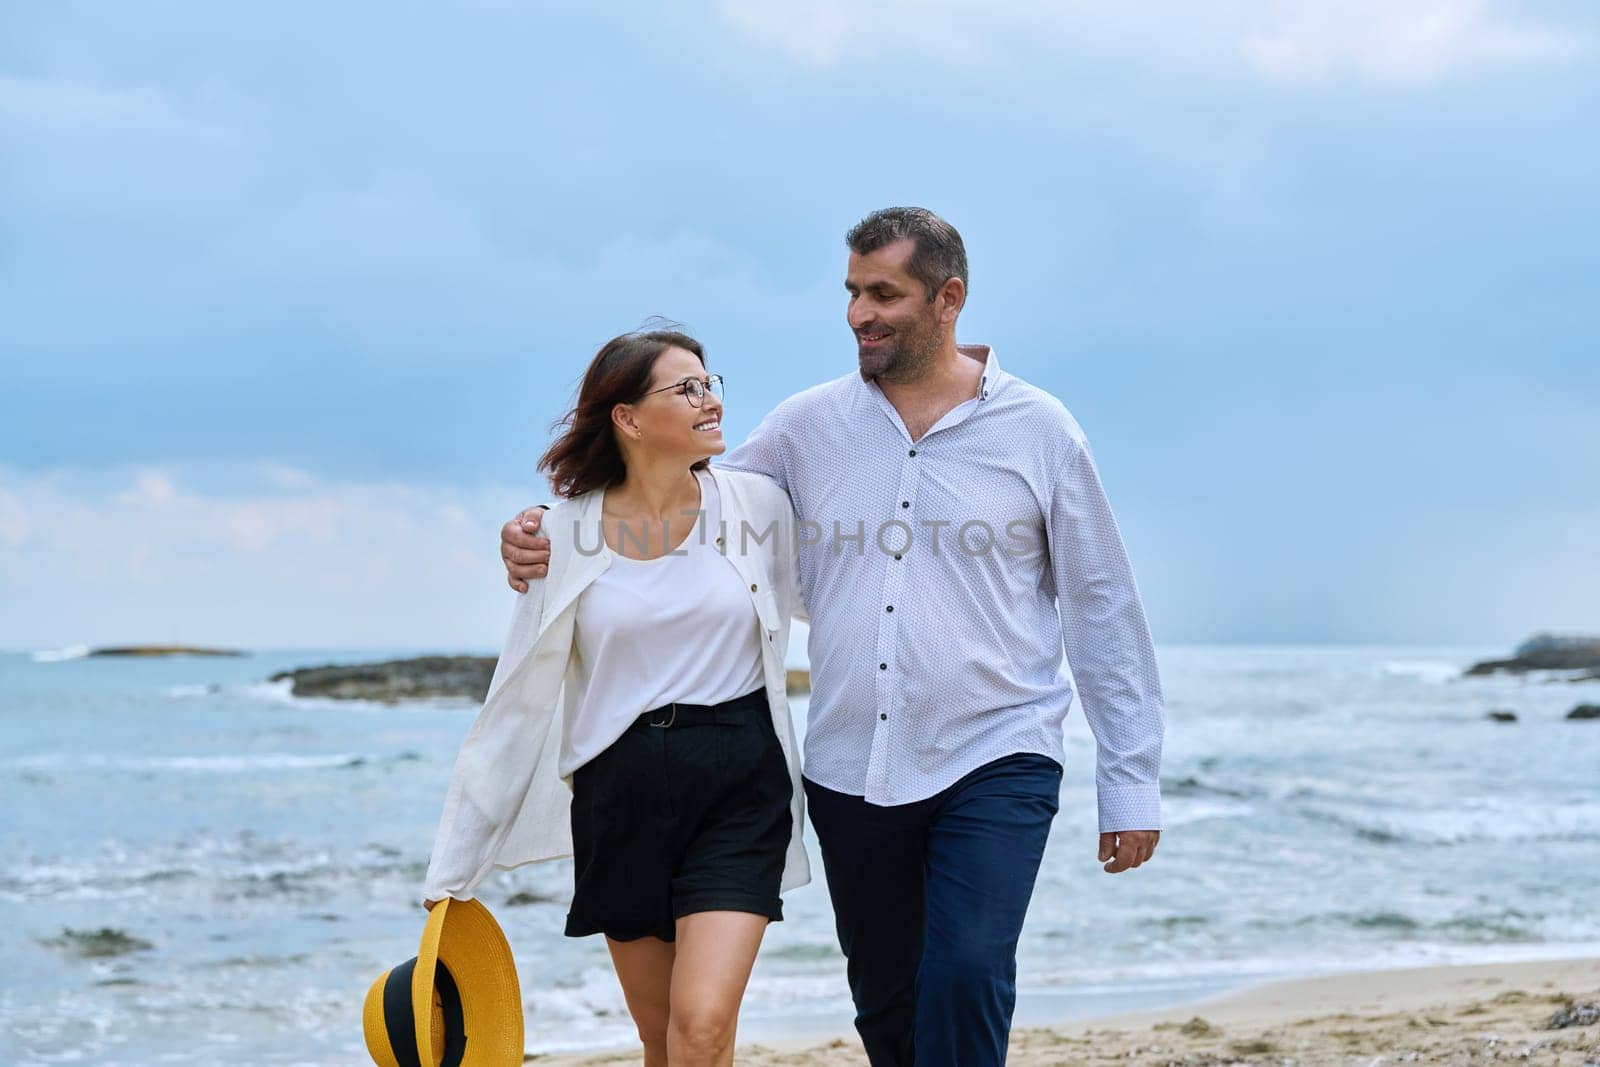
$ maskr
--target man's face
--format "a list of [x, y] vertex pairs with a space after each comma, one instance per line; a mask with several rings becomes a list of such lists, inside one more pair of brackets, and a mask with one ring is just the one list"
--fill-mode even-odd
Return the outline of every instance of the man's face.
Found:
[[845, 284], [849, 297], [847, 320], [857, 340], [860, 371], [863, 377], [900, 381], [915, 380], [930, 368], [941, 341], [940, 300], [930, 302], [924, 286], [906, 269], [915, 244], [907, 238], [866, 254], [850, 253]]

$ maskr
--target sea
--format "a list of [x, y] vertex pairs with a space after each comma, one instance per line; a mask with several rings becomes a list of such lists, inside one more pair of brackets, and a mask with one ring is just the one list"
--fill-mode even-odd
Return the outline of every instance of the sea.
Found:
[[[261, 649], [239, 658], [85, 658], [78, 649], [0, 652], [0, 1062], [12, 1064], [369, 1064], [360, 1026], [363, 996], [379, 974], [415, 955], [425, 915], [417, 900], [450, 770], [476, 703], [395, 706], [295, 699], [274, 672], [451, 649]], [[1019, 1024], [1170, 1005], [1272, 978], [1439, 963], [1538, 960], [1600, 953], [1600, 722], [1564, 718], [1579, 703], [1600, 703], [1600, 684], [1550, 676], [1464, 678], [1463, 668], [1504, 648], [1276, 647], [1162, 647], [1168, 721], [1163, 772], [1165, 827], [1154, 859], [1141, 869], [1109, 876], [1097, 861], [1093, 740], [1077, 707], [1069, 717], [1061, 803], [1023, 934], [1018, 964]], [[601, 939], [562, 936], [572, 868], [563, 860], [493, 873], [477, 890], [504, 927], [519, 966], [529, 1053], [628, 1046], [633, 1032]], [[786, 897], [784, 921], [770, 927], [744, 1002], [739, 1039], [750, 1042], [848, 1033], [852, 1014], [813, 838], [814, 882]], [[1514, 711], [1517, 722], [1490, 721], [1496, 709]], [[806, 701], [793, 704], [802, 733]]]

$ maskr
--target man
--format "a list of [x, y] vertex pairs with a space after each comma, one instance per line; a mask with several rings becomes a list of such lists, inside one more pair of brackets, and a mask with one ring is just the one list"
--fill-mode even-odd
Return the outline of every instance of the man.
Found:
[[[786, 487], [802, 523], [800, 577], [812, 627], [809, 647], [812, 681], [804, 759], [805, 792], [822, 855], [863, 1043], [874, 1067], [1003, 1064], [1014, 1005], [1017, 942], [1059, 796], [1064, 752], [1061, 727], [1075, 693], [1060, 671], [1064, 647], [1097, 745], [1099, 858], [1111, 874], [1137, 867], [1153, 855], [1160, 829], [1159, 767], [1165, 713], [1152, 643], [1133, 575], [1083, 432], [1057, 399], [1002, 370], [988, 346], [956, 344], [955, 326], [969, 286], [964, 244], [953, 226], [923, 208], [874, 211], [848, 233], [848, 322], [857, 340], [859, 369], [783, 401], [721, 465], [764, 473]], [[514, 589], [545, 574], [549, 542], [536, 536], [540, 512], [531, 508], [506, 524], [501, 551]]]

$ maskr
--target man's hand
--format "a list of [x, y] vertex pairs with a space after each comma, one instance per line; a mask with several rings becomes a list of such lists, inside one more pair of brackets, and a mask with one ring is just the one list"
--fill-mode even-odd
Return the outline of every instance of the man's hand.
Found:
[[548, 538], [538, 535], [544, 512], [540, 506], [525, 509], [502, 527], [501, 555], [508, 573], [508, 584], [520, 594], [528, 591], [528, 580], [544, 578], [548, 572], [551, 544]]
[[1101, 833], [1098, 858], [1100, 862], [1111, 861], [1102, 868], [1108, 873], [1116, 873], [1139, 866], [1153, 856], [1161, 831], [1141, 830], [1130, 830], [1117, 832]]

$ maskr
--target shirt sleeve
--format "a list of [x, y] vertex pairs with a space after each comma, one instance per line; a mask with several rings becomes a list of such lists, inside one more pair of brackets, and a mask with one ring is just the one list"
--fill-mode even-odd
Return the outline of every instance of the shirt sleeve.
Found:
[[1096, 778], [1100, 832], [1161, 829], [1159, 773], [1165, 725], [1163, 695], [1148, 624], [1125, 548], [1086, 441], [1079, 440], [1058, 476], [1050, 509], [1048, 531], [1052, 568], [1066, 652], [1084, 714], [1097, 745]]
[[779, 562], [788, 593], [787, 601], [792, 618], [797, 618], [809, 625], [810, 619], [800, 575], [799, 564], [800, 543], [802, 527], [792, 503], [786, 493], [782, 495], [782, 509], [786, 517], [785, 537], [781, 539], [779, 547], [782, 557]]
[[717, 467], [746, 471], [763, 475], [771, 479], [792, 496], [788, 477], [787, 436], [782, 430], [784, 417], [781, 405], [767, 414], [743, 442], [715, 462]]
[[[468, 761], [458, 752], [446, 796], [420, 898], [422, 903], [447, 897], [470, 900], [477, 884], [493, 869], [494, 861], [514, 824], [514, 810], [489, 813], [478, 806], [465, 786]], [[485, 704], [466, 737], [479, 743], [507, 744], [507, 740], [499, 736], [515, 715], [497, 714], [493, 698], [510, 677], [523, 658], [531, 653], [537, 634], [548, 578], [529, 581], [529, 592], [516, 594], [510, 625], [491, 680]]]

